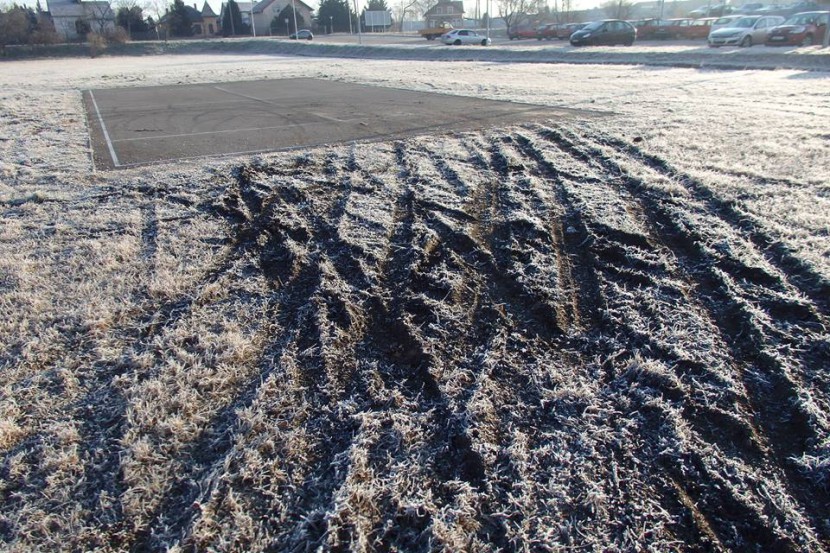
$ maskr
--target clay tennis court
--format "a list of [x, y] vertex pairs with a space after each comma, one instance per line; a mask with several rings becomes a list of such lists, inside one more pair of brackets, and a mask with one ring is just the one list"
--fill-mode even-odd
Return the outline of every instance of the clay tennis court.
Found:
[[293, 79], [92, 90], [83, 92], [88, 116], [95, 163], [98, 168], [115, 168], [209, 156], [236, 155], [292, 149], [354, 141], [368, 141], [435, 131], [469, 130], [502, 124], [514, 124], [541, 118], [556, 119], [588, 116], [586, 112], [544, 106], [396, 89], [304, 78]]

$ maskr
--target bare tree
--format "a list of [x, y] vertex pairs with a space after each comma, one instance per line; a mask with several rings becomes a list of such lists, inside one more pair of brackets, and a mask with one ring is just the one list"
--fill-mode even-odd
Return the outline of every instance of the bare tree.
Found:
[[629, 0], [611, 0], [601, 5], [603, 10], [608, 16], [610, 18], [626, 20], [631, 18], [633, 7], [633, 3]]
[[499, 14], [505, 22], [509, 34], [512, 27], [526, 14], [538, 12], [540, 0], [497, 0], [496, 4], [499, 10]]
[[101, 36], [105, 35], [107, 31], [107, 27], [114, 26], [115, 15], [111, 5], [108, 1], [101, 0], [94, 2], [90, 2], [85, 5], [89, 11], [89, 19], [95, 32]]
[[[157, 39], [161, 39], [160, 32], [160, 23], [169, 9], [170, 4], [168, 0], [144, 0], [144, 9], [153, 19]], [[166, 24], [163, 28], [164, 34], [164, 39], [167, 40], [167, 28]]]
[[572, 0], [553, 0], [553, 3], [550, 9], [555, 21], [559, 23], [567, 23], [573, 21], [573, 17]]
[[26, 11], [22, 7], [14, 6], [7, 11], [0, 10], [0, 53], [4, 52], [6, 44], [23, 44], [27, 41], [30, 30], [30, 21]]
[[435, 5], [438, 3], [434, 0], [415, 0], [409, 2], [409, 7], [405, 10], [416, 18], [421, 17]]

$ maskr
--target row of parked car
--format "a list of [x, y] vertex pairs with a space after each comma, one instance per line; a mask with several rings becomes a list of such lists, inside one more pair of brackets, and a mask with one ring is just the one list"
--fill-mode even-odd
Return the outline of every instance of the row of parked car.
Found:
[[[593, 44], [619, 44], [630, 45], [636, 40], [663, 39], [696, 39], [707, 40], [710, 47], [734, 45], [747, 47], [757, 44], [765, 44], [769, 46], [786, 45], [806, 46], [822, 42], [830, 24], [830, 11], [809, 11], [794, 14], [787, 19], [780, 15], [740, 14], [695, 19], [691, 18], [659, 19], [653, 18], [631, 21], [611, 20], [589, 23], [549, 24], [538, 27], [535, 36], [538, 40], [567, 39], [574, 45]], [[523, 38], [518, 30], [512, 38]]]
[[788, 4], [765, 4], [757, 2], [746, 3], [738, 7], [726, 4], [721, 4], [711, 5], [699, 8], [688, 13], [688, 17], [694, 18], [711, 17], [720, 17], [728, 15], [778, 15], [786, 18], [799, 13], [810, 11], [818, 11], [822, 9], [817, 3], [811, 0], [802, 0]]

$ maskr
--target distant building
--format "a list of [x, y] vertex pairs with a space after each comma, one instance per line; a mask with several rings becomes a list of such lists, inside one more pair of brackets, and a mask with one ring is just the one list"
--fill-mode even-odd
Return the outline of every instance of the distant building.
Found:
[[215, 36], [219, 33], [220, 27], [218, 17], [207, 2], [205, 1], [200, 11], [195, 3], [191, 6], [185, 5], [188, 20], [191, 26], [191, 36], [203, 38]]
[[[206, 0], [200, 12], [195, 3], [191, 6], [187, 5], [184, 6], [187, 19], [190, 24], [192, 37], [205, 38], [214, 36], [219, 33], [220, 27], [218, 17], [207, 2]], [[166, 27], [168, 23], [169, 13], [163, 16], [159, 22], [160, 26]]]
[[88, 32], [103, 34], [115, 29], [115, 15], [108, 1], [98, 0], [87, 1], [75, 0], [47, 0], [47, 9], [56, 32], [60, 37], [68, 40], [77, 40], [84, 37]]
[[217, 15], [206, 1], [205, 2], [200, 13], [201, 20], [199, 21], [193, 22], [193, 36], [197, 36], [208, 37], [217, 35], [220, 29], [219, 20]]
[[[278, 16], [288, 7], [290, 12], [291, 0], [261, 0], [252, 7], [253, 19], [255, 26], [256, 35], [265, 35], [270, 34], [270, 26], [273, 19]], [[296, 9], [298, 18], [302, 18], [306, 27], [310, 27], [312, 23], [313, 8], [299, 0], [294, 0], [294, 5]], [[278, 21], [277, 27], [283, 34], [284, 25], [284, 21]], [[288, 30], [293, 31], [293, 17], [289, 17], [289, 21]]]
[[463, 27], [464, 23], [464, 10], [463, 1], [440, 1], [426, 12], [424, 16], [426, 28], [433, 28], [448, 24], [454, 27]]

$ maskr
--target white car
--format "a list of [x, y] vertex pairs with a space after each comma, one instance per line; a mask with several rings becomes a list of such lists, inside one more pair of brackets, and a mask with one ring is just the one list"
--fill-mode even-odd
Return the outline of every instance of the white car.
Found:
[[491, 39], [473, 30], [465, 29], [454, 29], [443, 35], [442, 35], [441, 39], [444, 44], [451, 45], [474, 44], [479, 44], [483, 46], [491, 45]]
[[718, 18], [711, 23], [710, 33], [720, 28], [723, 28], [731, 26], [738, 20], [747, 16], [739, 15], [729, 15]]
[[725, 27], [721, 27], [710, 32], [708, 39], [709, 47], [716, 47], [732, 45], [737, 45], [743, 47], [749, 47], [755, 44], [762, 44], [766, 40], [766, 36], [772, 28], [782, 23], [785, 18], [778, 16], [759, 16], [746, 16], [734, 21]]

